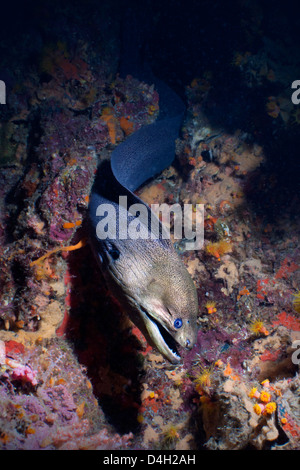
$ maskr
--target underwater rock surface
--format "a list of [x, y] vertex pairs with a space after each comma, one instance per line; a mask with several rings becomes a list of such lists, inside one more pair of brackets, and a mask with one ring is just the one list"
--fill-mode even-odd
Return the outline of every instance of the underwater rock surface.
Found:
[[[10, 57], [3, 61], [9, 90], [6, 107], [0, 107], [0, 449], [6, 449], [232, 449], [300, 449], [299, 378], [300, 303], [299, 194], [296, 185], [297, 165], [293, 166], [293, 150], [299, 140], [299, 109], [292, 104], [286, 87], [300, 74], [294, 61], [284, 53], [291, 43], [277, 43], [272, 36], [271, 19], [258, 1], [247, 7], [242, 2], [237, 11], [248, 28], [237, 51], [229, 39], [220, 63], [208, 58], [206, 66], [196, 63], [191, 76], [184, 70], [181, 84], [187, 108], [181, 138], [176, 141], [176, 159], [173, 165], [137, 192], [146, 203], [205, 204], [204, 247], [197, 251], [184, 251], [184, 244], [175, 240], [175, 245], [194, 280], [199, 295], [198, 344], [183, 357], [183, 363], [175, 368], [154, 351], [106, 290], [88, 245], [80, 242], [87, 237], [85, 218], [96, 168], [121, 141], [144, 125], [156, 121], [160, 99], [154, 88], [129, 76], [123, 79], [118, 76], [120, 6], [104, 2], [100, 10], [92, 0], [84, 15], [79, 3], [62, 9], [56, 1], [49, 19], [41, 5], [35, 13], [45, 33], [43, 39], [34, 26], [24, 31], [27, 46], [20, 55], [20, 44], [15, 43]], [[154, 65], [166, 75], [166, 62], [177, 63], [165, 44], [158, 56], [152, 55]], [[156, 16], [157, 29], [164, 20], [172, 30], [163, 7]], [[232, 99], [230, 83], [239, 83], [239, 100]], [[224, 70], [221, 97], [217, 92], [219, 70]], [[66, 15], [70, 21], [56, 21]], [[209, 13], [208, 1], [202, 7]], [[220, 29], [224, 24], [215, 16]], [[89, 32], [84, 24], [93, 24]]]

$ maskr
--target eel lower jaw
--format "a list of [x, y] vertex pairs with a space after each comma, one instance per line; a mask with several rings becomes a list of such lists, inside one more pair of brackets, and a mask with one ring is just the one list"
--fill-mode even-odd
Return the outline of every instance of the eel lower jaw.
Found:
[[151, 315], [144, 309], [140, 307], [140, 311], [147, 331], [153, 343], [159, 352], [173, 364], [177, 364], [181, 361], [181, 357], [178, 351], [179, 344], [176, 341], [164, 327]]

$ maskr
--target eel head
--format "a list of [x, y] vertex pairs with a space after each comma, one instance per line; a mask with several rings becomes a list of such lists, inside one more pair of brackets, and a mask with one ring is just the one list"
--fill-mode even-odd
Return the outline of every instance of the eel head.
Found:
[[181, 260], [171, 245], [167, 249], [158, 243], [154, 244], [136, 241], [126, 246], [126, 256], [122, 255], [122, 247], [114, 248], [114, 252], [118, 250], [119, 256], [109, 261], [108, 267], [110, 286], [112, 291], [116, 293], [117, 298], [121, 298], [129, 316], [144, 334], [149, 342], [170, 362], [175, 364], [181, 362], [181, 348], [190, 349], [195, 345], [197, 330], [196, 323], [198, 311], [198, 300], [195, 286], [189, 274]]

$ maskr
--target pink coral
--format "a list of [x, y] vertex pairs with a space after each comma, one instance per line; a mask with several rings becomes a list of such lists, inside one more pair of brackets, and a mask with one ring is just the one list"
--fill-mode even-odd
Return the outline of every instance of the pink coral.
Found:
[[88, 420], [81, 420], [69, 425], [59, 428], [54, 429], [43, 442], [42, 446], [45, 447], [51, 444], [61, 450], [112, 450], [126, 448], [130, 445], [130, 441], [133, 437], [132, 433], [121, 436], [117, 434], [110, 434], [106, 428], [104, 428], [95, 434], [87, 436], [90, 426]]
[[20, 380], [24, 383], [29, 383], [33, 386], [36, 386], [38, 382], [36, 378], [37, 372], [33, 370], [28, 366], [24, 365], [26, 366], [20, 364], [18, 367], [14, 368], [11, 377], [14, 380]]

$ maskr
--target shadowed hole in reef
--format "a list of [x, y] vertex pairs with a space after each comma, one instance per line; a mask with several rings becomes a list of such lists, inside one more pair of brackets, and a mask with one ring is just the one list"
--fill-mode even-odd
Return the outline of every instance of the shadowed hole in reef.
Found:
[[107, 420], [115, 429], [119, 433], [137, 432], [139, 426], [137, 418], [140, 403], [142, 367], [142, 357], [139, 353], [140, 344], [135, 336], [131, 334], [131, 325], [127, 317], [109, 295], [104, 285], [104, 281], [88, 246], [83, 249], [75, 252], [69, 257], [69, 271], [71, 275], [70, 311], [66, 334], [68, 340], [73, 344], [74, 350], [81, 364], [86, 367], [88, 377], [92, 384], [95, 396]]

